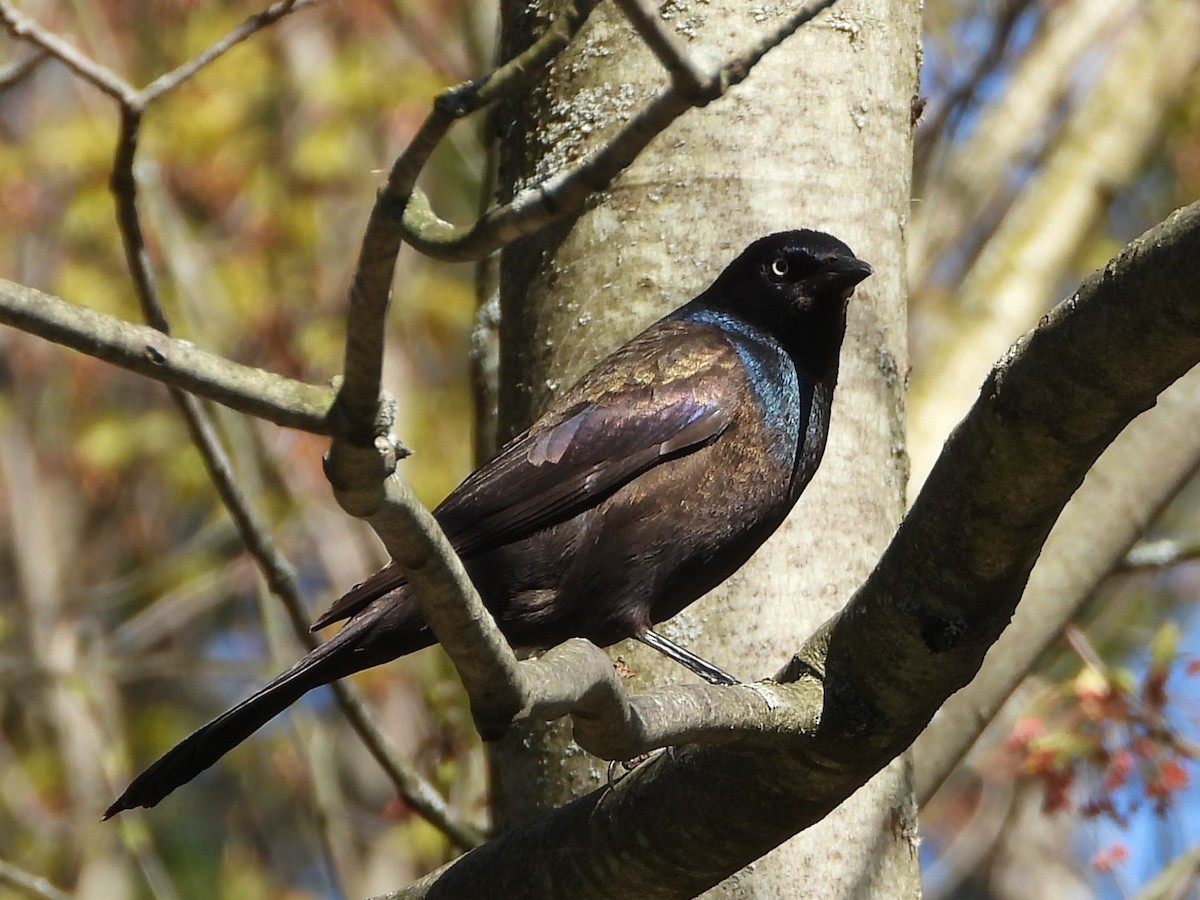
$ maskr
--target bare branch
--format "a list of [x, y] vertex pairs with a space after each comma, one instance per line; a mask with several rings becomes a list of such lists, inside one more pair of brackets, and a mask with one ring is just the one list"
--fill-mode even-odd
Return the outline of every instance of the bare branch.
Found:
[[[169, 322], [158, 297], [138, 211], [137, 184], [133, 172], [142, 113], [146, 104], [170, 91], [251, 34], [315, 0], [284, 0], [248, 20], [187, 63], [158, 78], [140, 92], [3, 3], [0, 13], [13, 36], [29, 40], [64, 62], [79, 75], [117, 99], [122, 119], [110, 182], [127, 263], [144, 316], [153, 328], [140, 328], [7, 283], [0, 314], [6, 322], [167, 382], [212, 480], [245, 545], [263, 573], [271, 592], [281, 600], [297, 635], [309, 647], [313, 644], [293, 568], [277, 549], [268, 530], [238, 486], [226, 454], [202, 404], [186, 391], [191, 389], [241, 410], [288, 425], [328, 434], [331, 392], [226, 362], [168, 337]], [[349, 685], [336, 685], [334, 693], [352, 725], [407, 802], [463, 849], [480, 843], [480, 830], [456, 820], [442, 797], [395, 750], [372, 721], [361, 700]], [[287, 410], [263, 408], [281, 400]]]
[[[1193, 370], [1165, 391], [1154, 406], [1117, 438], [1096, 464], [1061, 515], [1031, 575], [1026, 593], [1030, 601], [1019, 606], [1010, 624], [972, 683], [949, 699], [914, 745], [914, 789], [919, 804], [926, 803], [974, 744], [986, 725], [993, 720], [1039, 659], [1059, 642], [1063, 629], [1076, 618], [1106, 577], [1114, 571], [1127, 570], [1131, 558], [1148, 565], [1145, 555], [1139, 560], [1130, 549], [1182, 485], [1192, 479], [1200, 464], [1200, 370]], [[1152, 468], [1143, 463], [1151, 457], [1156, 461]], [[1136, 482], [1128, 477], [1131, 472], [1139, 473]]]
[[[487, 837], [481, 828], [461, 820], [452, 813], [445, 799], [410, 763], [381, 729], [357, 690], [347, 681], [334, 681], [330, 686], [344, 715], [368, 751], [392, 782], [400, 796], [427, 821], [439, 829], [459, 848], [465, 850], [481, 845]], [[310, 634], [306, 641], [313, 641]]]
[[[182, 390], [172, 388], [173, 399], [180, 406], [193, 441], [200, 453], [210, 477], [234, 523], [243, 542], [262, 573], [269, 590], [281, 601], [295, 635], [306, 648], [311, 649], [318, 643], [308, 628], [309, 617], [301, 596], [294, 568], [277, 547], [266, 525], [255, 512], [237, 483], [224, 448], [199, 400]], [[358, 692], [347, 682], [338, 682], [333, 685], [335, 698], [351, 726], [392, 782], [397, 791], [414, 810], [443, 832], [462, 850], [477, 846], [484, 840], [480, 829], [459, 820], [450, 810], [445, 800], [408, 760], [404, 758], [378, 727]]]
[[245, 21], [190, 60], [157, 78], [143, 88], [139, 94], [139, 100], [143, 106], [172, 90], [241, 42], [287, 15], [313, 5], [320, 0], [280, 0], [263, 11], [249, 17]]
[[125, 105], [136, 104], [137, 91], [130, 84], [106, 67], [92, 60], [68, 42], [39, 26], [35, 21], [16, 10], [8, 0], [0, 0], [0, 20], [13, 38], [33, 44], [61, 62], [87, 82]]
[[[350, 292], [343, 384], [338, 397], [338, 409], [346, 418], [349, 430], [359, 446], [369, 446], [374, 437], [373, 422], [379, 398], [385, 324], [395, 266], [403, 236], [400, 217], [414, 194], [417, 179], [432, 154], [451, 126], [459, 119], [516, 90], [558, 54], [585, 21], [595, 2], [571, 3], [530, 48], [484, 78], [453, 87], [437, 97], [432, 110], [404, 152], [396, 160], [369, 216]], [[417, 191], [425, 207], [429, 208], [423, 194]]]
[[41, 49], [25, 59], [11, 63], [0, 68], [0, 92], [13, 88], [35, 72], [40, 65], [50, 58], [49, 52]]
[[68, 895], [52, 885], [46, 878], [29, 873], [6, 861], [0, 859], [0, 884], [4, 884], [42, 900], [69, 900]]
[[403, 239], [425, 254], [441, 260], [461, 261], [482, 259], [511, 241], [579, 213], [591, 194], [605, 189], [618, 174], [631, 163], [650, 142], [693, 105], [704, 105], [745, 79], [764, 55], [838, 0], [811, 0], [782, 24], [739, 55], [722, 65], [705, 83], [716, 86], [707, 90], [698, 98], [674, 84], [667, 88], [608, 142], [574, 166], [517, 193], [509, 203], [490, 209], [473, 225], [460, 228], [437, 217], [425, 196], [416, 188], [403, 209]]
[[393, 560], [413, 586], [425, 620], [454, 663], [467, 692], [478, 729], [485, 737], [502, 732], [525, 705], [518, 661], [481, 600], [461, 562], [433, 516], [416, 499], [393, 471], [395, 460], [387, 436], [381, 435], [369, 449], [343, 441], [335, 441], [326, 460], [326, 472], [338, 501], [347, 513], [367, 521], [380, 537]]
[[[308, 628], [308, 613], [301, 597], [293, 566], [279, 551], [269, 531], [237, 483], [229, 459], [205, 409], [195, 397], [173, 386], [171, 396], [184, 417], [190, 434], [212, 480], [247, 549], [261, 571], [272, 594], [282, 603], [295, 635], [310, 650], [316, 643]], [[397, 791], [415, 810], [463, 849], [479, 845], [482, 832], [454, 817], [444, 799], [392, 745], [375, 724], [360, 697], [349, 684], [338, 684], [333, 693], [349, 722], [392, 781]], [[145, 246], [137, 203], [137, 184], [133, 172], [141, 108], [123, 107], [120, 136], [110, 184], [117, 207], [117, 219], [130, 269], [144, 314], [153, 326], [166, 334], [170, 326], [159, 300]], [[196, 60], [211, 61], [228, 47], [297, 7], [289, 0], [245, 24]], [[199, 69], [201, 62], [178, 80]]]
[[[184, 391], [172, 388], [173, 398], [180, 407], [193, 441], [200, 453], [209, 474], [247, 549], [261, 571], [269, 589], [282, 603], [294, 633], [306, 648], [311, 649], [318, 643], [308, 629], [309, 616], [300, 594], [294, 568], [278, 549], [266, 525], [255, 512], [237, 483], [226, 453], [200, 401]], [[397, 791], [415, 810], [463, 849], [477, 846], [482, 840], [481, 830], [459, 820], [453, 815], [444, 799], [395, 748], [376, 725], [360, 696], [349, 683], [338, 682], [334, 687], [335, 697], [352, 727], [392, 781]]]
[[242, 365], [198, 348], [187, 341], [173, 339], [148, 326], [130, 323], [0, 278], [0, 322], [172, 386], [176, 386], [245, 413], [282, 425], [317, 434], [331, 435], [330, 409], [334, 394], [329, 388], [307, 384], [256, 368]]
[[530, 699], [522, 714], [547, 721], [571, 715], [576, 743], [593, 754], [608, 761], [632, 759], [653, 750], [683, 744], [697, 744], [777, 747], [814, 733], [819, 724], [820, 684], [813, 678], [802, 678], [790, 684], [763, 683], [720, 686], [705, 684], [673, 685], [629, 697], [608, 656], [589, 642], [577, 638], [552, 649], [540, 658], [521, 663]]
[[110, 69], [96, 62], [63, 39], [39, 26], [35, 21], [16, 10], [8, 0], [0, 0], [0, 19], [14, 38], [33, 44], [61, 62], [86, 81], [118, 101], [124, 109], [140, 112], [147, 104], [169, 92], [242, 41], [294, 11], [313, 5], [320, 0], [281, 0], [262, 12], [252, 16], [192, 59], [157, 78], [139, 91]]
[[662, 20], [644, 7], [642, 0], [617, 0], [617, 4], [639, 35], [671, 75], [672, 83], [683, 93], [692, 97], [696, 103], [710, 91], [720, 89], [719, 82], [715, 82], [709, 75], [693, 62], [686, 48], [664, 25]]

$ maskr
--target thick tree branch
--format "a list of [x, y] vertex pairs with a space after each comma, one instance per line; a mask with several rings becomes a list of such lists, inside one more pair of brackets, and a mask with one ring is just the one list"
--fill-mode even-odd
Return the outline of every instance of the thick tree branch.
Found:
[[[1172, 564], [1183, 556], [1179, 548], [1143, 548], [1135, 556], [1134, 544], [1163, 508], [1200, 468], [1200, 369], [1194, 369], [1164, 392], [1156, 405], [1119, 436], [1097, 462], [1060, 516], [1030, 577], [1024, 601], [971, 684], [949, 699], [914, 745], [914, 791], [919, 804], [924, 804], [963, 758], [1042, 655], [1057, 644], [1064, 628], [1072, 621], [1111, 572], [1139, 566]], [[1152, 468], [1144, 463], [1153, 457]]]
[[688, 747], [652, 760], [609, 789], [598, 791], [490, 842], [390, 898], [456, 897], [483, 883], [494, 898], [526, 896], [530, 885], [554, 885], [554, 897], [667, 898], [694, 896], [818, 820], [912, 742], [947, 696], [971, 679], [1012, 614], [1051, 525], [1104, 447], [1165, 388], [1200, 360], [1200, 307], [1193, 288], [1200, 276], [1200, 205], [1196, 203], [1144, 235], [1055, 309], [998, 363], [969, 415], [954, 432], [921, 495], [872, 575], [840, 614], [822, 627], [781, 674], [780, 681], [819, 680], [819, 726], [808, 734], [793, 735], [785, 749], [749, 751], [717, 747]]

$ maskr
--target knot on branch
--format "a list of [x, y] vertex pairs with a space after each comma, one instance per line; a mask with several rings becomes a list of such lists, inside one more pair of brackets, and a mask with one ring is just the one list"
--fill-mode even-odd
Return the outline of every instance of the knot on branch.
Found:
[[485, 76], [456, 85], [435, 97], [433, 103], [436, 113], [452, 121], [466, 116], [486, 106], [489, 101], [481, 97], [481, 92], [492, 80], [491, 76]]
[[339, 392], [329, 414], [335, 439], [322, 461], [323, 469], [339, 503], [348, 514], [360, 518], [371, 516], [384, 501], [384, 481], [394, 473], [398, 461], [412, 454], [391, 432], [395, 419], [397, 406], [394, 398], [385, 393], [381, 395], [375, 409], [370, 417], [372, 434], [369, 442], [353, 439], [362, 433], [361, 423], [368, 418], [364, 410], [352, 411], [347, 408], [338, 378], [332, 384]]
[[731, 84], [726, 72], [724, 60], [706, 48], [702, 48], [686, 59], [688, 64], [672, 70], [672, 83], [674, 88], [682, 94], [693, 107], [702, 108], [725, 95]]
[[339, 375], [330, 380], [330, 385], [337, 394], [327, 413], [328, 432], [337, 440], [363, 447], [377, 446], [382, 438], [388, 443], [387, 451], [395, 455], [395, 460], [404, 459], [412, 454], [392, 433], [398, 408], [395, 398], [385, 391], [380, 391], [374, 402], [363, 402], [349, 395], [344, 377]]

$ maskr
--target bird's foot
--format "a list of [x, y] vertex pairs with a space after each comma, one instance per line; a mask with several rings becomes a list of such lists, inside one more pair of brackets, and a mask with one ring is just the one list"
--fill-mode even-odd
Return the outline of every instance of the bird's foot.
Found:
[[668, 746], [659, 751], [642, 754], [627, 760], [614, 760], [609, 763], [607, 775], [607, 785], [610, 790], [627, 775], [639, 766], [654, 757], [665, 755], [667, 759], [674, 760], [676, 750], [675, 746]]

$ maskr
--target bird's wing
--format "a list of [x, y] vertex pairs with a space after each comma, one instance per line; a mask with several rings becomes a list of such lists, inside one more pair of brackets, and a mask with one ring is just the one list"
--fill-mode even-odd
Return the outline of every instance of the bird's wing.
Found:
[[[539, 421], [509, 442], [495, 457], [473, 472], [434, 512], [458, 553], [466, 558], [505, 544], [577, 515], [654, 465], [705, 445], [728, 427], [744, 389], [744, 374], [736, 352], [718, 329], [664, 320], [604, 360], [557, 400]], [[372, 599], [404, 583], [400, 572], [391, 564], [338, 600], [314, 627], [320, 627], [352, 614]]]
[[706, 444], [730, 425], [745, 379], [736, 352], [719, 330], [667, 320], [650, 329], [601, 362], [561, 397], [535, 425], [508, 443], [499, 454], [466, 479], [434, 512], [459, 553], [466, 556], [494, 548], [576, 515], [659, 462]]

